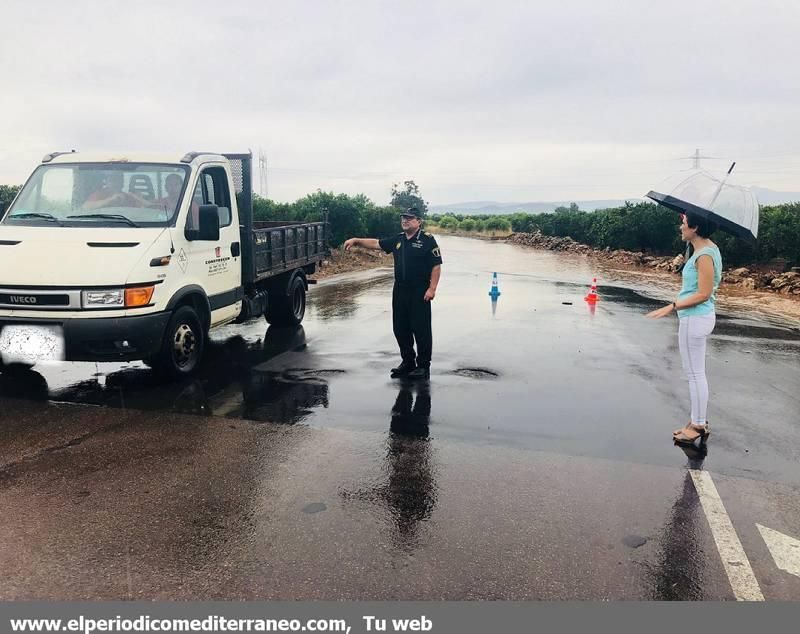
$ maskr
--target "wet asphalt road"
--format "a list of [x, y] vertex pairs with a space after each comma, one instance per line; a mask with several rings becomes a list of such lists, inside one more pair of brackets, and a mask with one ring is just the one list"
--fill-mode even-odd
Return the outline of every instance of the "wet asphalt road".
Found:
[[[164, 386], [141, 364], [65, 364], [0, 375], [0, 570], [0, 598], [332, 599], [733, 599], [732, 590], [688, 470], [701, 467], [712, 475], [766, 599], [800, 599], [800, 579], [778, 569], [756, 527], [756, 522], [800, 539], [800, 329], [722, 310], [709, 349], [712, 436], [706, 459], [672, 446], [669, 433], [686, 421], [688, 399], [679, 360], [674, 318], [652, 322], [642, 317], [671, 292], [615, 279], [614, 273], [593, 271], [585, 258], [457, 238], [442, 238], [444, 275], [434, 305], [434, 363], [429, 386], [389, 379], [388, 370], [397, 360], [390, 319], [391, 271], [355, 274], [313, 286], [303, 328], [268, 329], [263, 321], [216, 330], [206, 365], [194, 380]], [[582, 300], [593, 274], [599, 277], [601, 301], [594, 310]], [[488, 296], [491, 272], [499, 271], [501, 296], [494, 306]]]

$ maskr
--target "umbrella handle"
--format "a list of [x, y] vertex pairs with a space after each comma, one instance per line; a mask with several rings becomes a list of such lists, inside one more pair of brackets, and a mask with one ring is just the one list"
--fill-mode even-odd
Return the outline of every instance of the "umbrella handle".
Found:
[[731, 165], [723, 180], [721, 181], [719, 186], [713, 197], [708, 205], [710, 209], [713, 204], [718, 196], [728, 177], [733, 170], [736, 163], [735, 160]]

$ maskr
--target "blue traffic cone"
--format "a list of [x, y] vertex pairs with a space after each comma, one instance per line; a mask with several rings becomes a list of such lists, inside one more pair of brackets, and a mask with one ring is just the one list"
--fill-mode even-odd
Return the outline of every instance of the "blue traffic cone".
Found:
[[492, 285], [488, 295], [493, 298], [498, 298], [501, 294], [499, 290], [497, 272], [493, 272]]

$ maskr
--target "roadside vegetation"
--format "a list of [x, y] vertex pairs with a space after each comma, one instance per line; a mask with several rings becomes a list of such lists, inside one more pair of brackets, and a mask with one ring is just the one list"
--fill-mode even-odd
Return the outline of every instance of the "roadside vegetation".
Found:
[[[497, 215], [488, 216], [455, 214], [440, 215], [432, 214], [429, 219], [431, 224], [442, 228], [445, 232], [476, 233], [490, 229], [508, 229], [515, 233], [534, 233], [538, 231], [546, 236], [570, 237], [577, 242], [601, 249], [639, 251], [654, 255], [667, 255], [682, 252], [684, 248], [677, 230], [679, 216], [653, 203], [631, 203], [619, 207], [588, 212], [581, 210], [576, 206], [556, 208], [553, 213]], [[800, 202], [761, 207], [758, 243], [756, 247], [722, 232], [718, 232], [711, 238], [720, 246], [726, 266], [739, 266], [784, 260], [786, 265], [800, 265]]]
[[[655, 255], [675, 254], [684, 250], [677, 233], [678, 216], [654, 204], [642, 202], [591, 212], [580, 210], [576, 204], [557, 208], [553, 212], [533, 214], [521, 212], [508, 215], [426, 214], [427, 226], [431, 231], [479, 237], [501, 237], [516, 233], [533, 233], [537, 230], [546, 236], [570, 237], [576, 241], [600, 249], [639, 251]], [[424, 212], [428, 212], [428, 205], [421, 196], [419, 188], [412, 179], [392, 187], [389, 205], [378, 205], [364, 195], [337, 194], [319, 190], [292, 203], [280, 203], [254, 195], [254, 214], [256, 220], [293, 220], [306, 221], [328, 219], [331, 226], [331, 246], [337, 247], [350, 236], [384, 236], [399, 232], [398, 212], [414, 205]], [[761, 207], [758, 245], [754, 247], [719, 231], [713, 238], [720, 245], [726, 266], [742, 266], [783, 260], [788, 265], [800, 265], [800, 202]], [[5, 210], [19, 190], [18, 186], [0, 185], [0, 210]]]

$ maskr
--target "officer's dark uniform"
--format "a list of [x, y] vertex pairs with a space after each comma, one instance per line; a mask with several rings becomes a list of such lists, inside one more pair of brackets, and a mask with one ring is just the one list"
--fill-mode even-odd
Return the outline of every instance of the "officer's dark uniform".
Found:
[[[417, 367], [430, 368], [432, 348], [431, 315], [431, 302], [425, 302], [424, 295], [429, 286], [433, 267], [442, 264], [442, 260], [439, 248], [434, 237], [421, 229], [409, 240], [403, 232], [394, 237], [378, 240], [382, 250], [393, 255], [395, 279], [393, 294], [393, 330], [399, 346], [403, 362], [412, 366], [416, 362]], [[416, 341], [417, 351], [416, 356], [414, 350], [414, 341]]]

